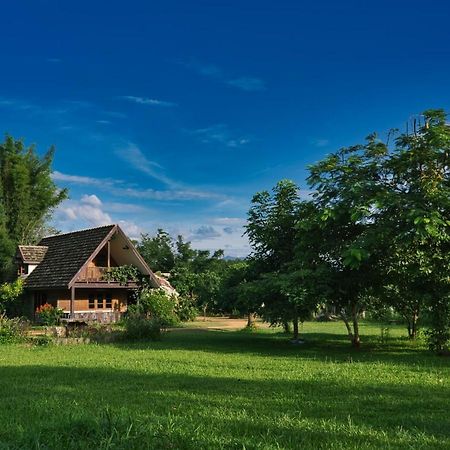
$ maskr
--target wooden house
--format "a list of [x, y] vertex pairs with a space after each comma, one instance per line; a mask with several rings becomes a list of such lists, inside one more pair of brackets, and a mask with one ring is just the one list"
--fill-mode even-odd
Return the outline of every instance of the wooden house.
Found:
[[36, 246], [19, 246], [17, 256], [20, 276], [24, 277], [25, 299], [30, 316], [43, 304], [48, 303], [63, 310], [66, 320], [93, 320], [101, 322], [115, 322], [127, 308], [128, 303], [133, 299], [133, 293], [137, 287], [136, 282], [130, 280], [124, 283], [109, 280], [105, 275], [111, 268], [120, 266], [129, 265], [136, 267], [141, 274], [149, 279], [151, 285], [156, 288], [161, 286], [161, 280], [154, 275], [133, 244], [118, 225], [111, 225], [53, 236], [45, 238]]

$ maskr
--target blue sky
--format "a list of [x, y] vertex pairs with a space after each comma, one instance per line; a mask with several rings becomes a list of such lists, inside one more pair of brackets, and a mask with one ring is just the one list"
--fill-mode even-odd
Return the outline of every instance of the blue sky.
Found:
[[182, 233], [199, 248], [224, 248], [228, 255], [243, 256], [249, 252], [242, 228], [251, 197], [256, 191], [271, 188], [279, 179], [290, 178], [298, 182], [306, 195], [305, 167], [339, 147], [360, 142], [368, 133], [402, 126], [410, 116], [430, 107], [449, 108], [450, 70], [449, 1], [360, 1], [169, 1], [14, 1], [1, 4], [0, 51], [0, 130], [36, 144], [41, 153], [54, 143], [57, 149], [54, 166], [57, 184], [70, 188], [70, 199], [55, 212], [55, 225], [65, 231], [113, 222], [120, 223], [133, 238], [162, 226], [174, 235]]

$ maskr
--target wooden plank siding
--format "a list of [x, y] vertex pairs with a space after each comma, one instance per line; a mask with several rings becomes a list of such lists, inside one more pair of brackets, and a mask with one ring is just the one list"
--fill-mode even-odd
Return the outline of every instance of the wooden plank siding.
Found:
[[[86, 312], [99, 311], [104, 312], [117, 311], [121, 313], [126, 312], [128, 294], [126, 290], [122, 289], [116, 289], [112, 290], [106, 289], [105, 290], [99, 289], [75, 289], [74, 310], [75, 313], [80, 312]], [[108, 293], [112, 296], [112, 308], [89, 308], [89, 295], [92, 294], [96, 297], [99, 292], [104, 294], [105, 297]], [[62, 291], [55, 294], [56, 298], [56, 303], [59, 308], [63, 309], [65, 313], [70, 313], [70, 307], [71, 293], [68, 289], [67, 291]]]

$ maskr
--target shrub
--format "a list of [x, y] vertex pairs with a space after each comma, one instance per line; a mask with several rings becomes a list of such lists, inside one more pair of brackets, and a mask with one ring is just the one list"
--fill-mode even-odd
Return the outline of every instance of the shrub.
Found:
[[0, 315], [0, 344], [7, 344], [12, 343], [21, 342], [25, 340], [29, 324], [28, 322], [20, 318], [16, 318], [10, 319], [4, 315]]
[[49, 326], [59, 325], [61, 318], [63, 314], [63, 310], [47, 303], [37, 308], [36, 313], [38, 321], [44, 325]]
[[7, 308], [13, 307], [23, 293], [23, 280], [19, 278], [13, 282], [9, 283], [3, 283], [0, 287], [0, 313], [5, 312]]
[[132, 340], [141, 340], [145, 339], [156, 340], [160, 339], [161, 333], [161, 326], [160, 322], [156, 319], [148, 318], [140, 314], [133, 313], [128, 315], [124, 321], [125, 329], [125, 337]]
[[143, 290], [140, 296], [138, 305], [136, 307], [136, 312], [140, 313], [146, 317], [157, 320], [161, 327], [166, 327], [178, 325], [179, 320], [175, 312], [177, 304], [176, 297], [167, 295], [162, 289], [153, 289], [151, 290]]
[[194, 301], [188, 297], [181, 296], [178, 297], [175, 309], [175, 313], [179, 320], [183, 322], [194, 321], [198, 315], [198, 311], [194, 304]]

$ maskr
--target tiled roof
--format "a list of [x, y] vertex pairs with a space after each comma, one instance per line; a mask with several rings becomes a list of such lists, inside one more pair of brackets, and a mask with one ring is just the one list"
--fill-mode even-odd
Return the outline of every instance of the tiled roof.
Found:
[[115, 228], [115, 224], [101, 227], [48, 237], [41, 240], [39, 247], [43, 246], [49, 247], [42, 261], [32, 273], [26, 278], [25, 287], [30, 288], [67, 288], [72, 279], [106, 237]]
[[38, 264], [42, 261], [49, 247], [45, 246], [19, 245], [19, 253], [21, 258], [24, 263], [28, 263], [33, 264], [33, 263]]

